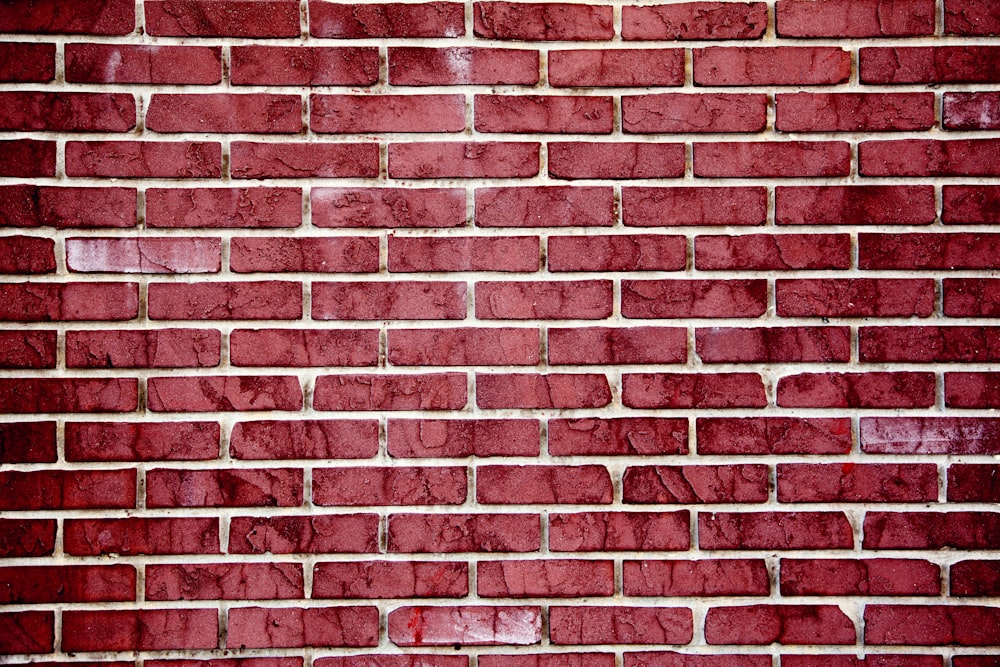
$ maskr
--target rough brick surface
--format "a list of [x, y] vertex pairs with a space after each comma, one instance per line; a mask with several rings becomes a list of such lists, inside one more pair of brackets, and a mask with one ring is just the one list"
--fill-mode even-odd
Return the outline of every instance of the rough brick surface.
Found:
[[0, 300], [0, 663], [63, 667], [999, 667], [1000, 629], [1000, 370], [1000, 4], [995, 0], [364, 0], [0, 0]]

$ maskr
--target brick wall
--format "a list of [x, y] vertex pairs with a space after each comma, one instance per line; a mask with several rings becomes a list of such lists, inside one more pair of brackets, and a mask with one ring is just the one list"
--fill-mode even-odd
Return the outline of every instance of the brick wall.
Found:
[[1000, 666], [1000, 417], [1000, 277], [1000, 3], [995, 0], [776, 0], [769, 2], [339, 2], [279, 0], [3, 0], [0, 7], [0, 463], [0, 652], [8, 662], [135, 667], [992, 667]]

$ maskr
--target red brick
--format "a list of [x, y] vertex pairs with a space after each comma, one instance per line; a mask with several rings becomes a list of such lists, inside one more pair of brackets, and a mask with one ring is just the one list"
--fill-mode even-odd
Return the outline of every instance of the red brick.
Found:
[[359, 506], [413, 505], [434, 505], [463, 504], [467, 498], [467, 469], [463, 467], [381, 467], [342, 467], [313, 470], [313, 501], [316, 505]]
[[8, 378], [0, 379], [0, 411], [11, 413], [33, 413], [56, 412], [76, 413], [131, 412], [138, 408], [138, 381], [133, 378], [102, 379], [96, 378]]
[[853, 279], [799, 279], [777, 280], [775, 286], [778, 315], [784, 317], [926, 317], [933, 313], [935, 293], [933, 281], [920, 279], [876, 279], [857, 278]]
[[[995, 667], [1000, 660], [1000, 656], [990, 656], [986, 655], [970, 656], [956, 656], [952, 657], [952, 663], [953, 667]], [[937, 667], [943, 662], [939, 659], [937, 663], [930, 667]]]
[[475, 222], [477, 227], [610, 227], [615, 223], [614, 192], [610, 187], [597, 187], [543, 186], [539, 187], [514, 187], [480, 188], [475, 191]]
[[[625, 652], [624, 667], [771, 667], [772, 659], [770, 655], [758, 654], [715, 654], [711, 655], [687, 654], [663, 651], [665, 652]], [[787, 663], [788, 656], [783, 655], [781, 659]]]
[[81, 43], [65, 45], [65, 74], [67, 82], [129, 84], [218, 84], [222, 81], [221, 47], [141, 45]]
[[388, 519], [388, 553], [451, 553], [474, 552], [531, 552], [540, 550], [540, 523], [538, 514], [393, 514]]
[[830, 85], [847, 82], [851, 72], [851, 53], [838, 47], [783, 47], [712, 47], [693, 49], [693, 76], [696, 85], [710, 86]]
[[946, 129], [969, 130], [991, 130], [1000, 129], [1000, 106], [1000, 93], [983, 92], [985, 93], [947, 93], [943, 95], [943, 124]]
[[1000, 280], [985, 278], [969, 278], [949, 279], [943, 279], [944, 314], [953, 317], [996, 317], [1000, 310], [1000, 302], [997, 297], [1000, 292]]
[[222, 165], [221, 144], [205, 142], [155, 142], [109, 141], [71, 142], [66, 144], [66, 172], [68, 176], [127, 178], [220, 178]]
[[589, 418], [577, 419], [551, 419], [548, 424], [548, 453], [553, 456], [597, 456], [687, 454], [687, 419], [679, 419], [644, 417], [606, 419]]
[[65, 242], [67, 268], [72, 272], [167, 274], [210, 273], [220, 272], [221, 264], [221, 240], [208, 238], [91, 238], [67, 238]]
[[0, 130], [15, 131], [96, 132], [127, 132], [136, 126], [136, 108], [134, 95], [115, 93], [61, 92], [38, 92], [19, 91], [0, 93]]
[[576, 41], [592, 41], [609, 40], [614, 37], [613, 14], [611, 7], [550, 2], [532, 4], [498, 1], [476, 1], [473, 8], [474, 36], [491, 39], [537, 41], [571, 40]]
[[1000, 17], [995, 12], [995, 7], [991, 0], [947, 0], [944, 4], [944, 31], [949, 34], [968, 35], [993, 35], [1000, 34]]
[[993, 560], [967, 560], [953, 563], [950, 568], [950, 596], [996, 597], [1000, 588], [1000, 562]]
[[531, 466], [481, 465], [476, 470], [476, 488], [477, 502], [488, 504], [604, 504], [612, 502], [612, 482], [607, 469], [601, 465], [568, 466], [540, 465]]
[[997, 549], [1000, 544], [1000, 513], [964, 511], [942, 512], [881, 512], [869, 511], [864, 518], [863, 549], [913, 549], [988, 550]]
[[498, 271], [507, 272], [537, 272], [541, 265], [538, 236], [462, 237], [451, 236], [438, 238], [420, 237], [406, 237], [391, 235], [388, 239], [388, 268], [390, 272]]
[[933, 373], [903, 372], [869, 372], [865, 373], [804, 373], [780, 378], [777, 387], [777, 404], [781, 407], [899, 408], [930, 407], [934, 405], [936, 381]]
[[146, 566], [145, 600], [240, 600], [263, 599], [293, 599], [304, 597], [302, 565], [289, 563], [239, 563], [233, 564], [165, 565], [150, 564]]
[[261, 460], [282, 459], [347, 459], [370, 458], [376, 455], [378, 448], [378, 423], [373, 420], [265, 420], [240, 422], [234, 425], [230, 438], [230, 456], [239, 459]]
[[775, 362], [848, 361], [850, 357], [850, 330], [845, 327], [778, 327], [756, 328], [730, 328], [715, 327], [696, 329], [696, 347], [698, 355], [704, 363]]
[[988, 372], [979, 373], [973, 372], [956, 372], [945, 374], [945, 405], [949, 407], [966, 408], [991, 408], [1000, 407], [1000, 373]]
[[52, 653], [54, 645], [54, 614], [50, 611], [26, 611], [22, 612], [6, 612], [0, 613], [0, 650], [5, 654], [37, 654]]
[[862, 451], [872, 453], [901, 454], [1000, 454], [1000, 420], [992, 418], [932, 417], [863, 417], [860, 421], [860, 442]]
[[837, 605], [763, 605], [736, 607], [715, 607], [708, 610], [705, 621], [705, 639], [708, 644], [748, 644], [761, 645], [775, 643], [801, 645], [830, 644], [854, 644], [856, 636], [855, 624]]
[[913, 605], [886, 605], [870, 604], [865, 607], [864, 618], [864, 643], [874, 645], [924, 645], [996, 646], [1000, 635], [1000, 610], [993, 607], [981, 606]]
[[954, 464], [948, 467], [947, 490], [947, 501], [952, 502], [987, 502], [991, 503], [1000, 502], [1000, 478], [998, 478], [998, 466], [990, 464]]
[[539, 174], [539, 152], [540, 144], [527, 142], [421, 142], [417, 143], [391, 143], [388, 148], [388, 163], [389, 176], [393, 178], [431, 179], [438, 178], [527, 178]]
[[148, 378], [148, 409], [155, 412], [205, 412], [228, 411], [301, 410], [303, 397], [298, 379], [290, 376], [217, 376], [183, 377], [166, 377]]
[[648, 6], [627, 6], [623, 8], [622, 21], [622, 38], [626, 40], [702, 40], [757, 39], [763, 37], [768, 21], [766, 4], [762, 2], [740, 3], [714, 2], [683, 2], [683, 3]]
[[625, 561], [623, 565], [623, 594], [629, 596], [662, 597], [747, 596], [767, 596], [770, 591], [769, 576], [765, 561], [761, 559], [708, 559], [695, 561], [657, 561], [653, 560]]
[[744, 270], [767, 271], [815, 269], [846, 269], [851, 267], [851, 238], [845, 234], [749, 234], [737, 236], [698, 236], [695, 240], [695, 268], [699, 270]]
[[57, 321], [123, 321], [135, 318], [138, 314], [138, 285], [134, 283], [8, 283], [0, 286], [0, 321], [40, 322]]
[[69, 188], [23, 185], [0, 187], [0, 227], [30, 227], [49, 226], [62, 229], [75, 228], [135, 227], [137, 223], [137, 191], [131, 188]]
[[549, 271], [674, 271], [683, 270], [686, 265], [686, 245], [684, 236], [666, 235], [633, 234], [628, 236], [561, 236], [549, 237], [547, 251]]
[[17, 422], [0, 424], [0, 463], [6, 464], [21, 463], [53, 463], [57, 460], [56, 445], [56, 423], [52, 421], [40, 421], [38, 422]]
[[34, 3], [33, 11], [7, 11], [0, 15], [0, 28], [3, 32], [56, 34], [61, 33], [107, 35], [127, 35], [135, 30], [135, 13], [133, 0], [99, 0], [83, 4], [61, 2], [57, 0], [40, 0]]
[[677, 327], [631, 327], [627, 328], [575, 327], [571, 328], [549, 328], [547, 349], [549, 363], [554, 365], [569, 364], [637, 364], [660, 363], [684, 363], [687, 359], [687, 337], [685, 329]]
[[755, 464], [737, 465], [638, 466], [629, 466], [624, 473], [622, 483], [623, 502], [627, 504], [650, 504], [755, 503], [766, 502], [768, 498], [769, 474], [768, 466]]
[[136, 555], [201, 554], [219, 554], [219, 527], [217, 518], [134, 518], [122, 519], [66, 519], [64, 526], [64, 549], [67, 554], [79, 556], [93, 556], [105, 554]]
[[[48, 556], [53, 555], [57, 528], [55, 519], [48, 520], [34, 519], [0, 519], [0, 558], [12, 558]], [[70, 552], [67, 545], [67, 552]]]
[[767, 402], [764, 386], [760, 376], [755, 373], [728, 373], [706, 374], [682, 373], [624, 373], [623, 378], [622, 401], [627, 408], [665, 408], [669, 409], [700, 408], [766, 407]]
[[147, 34], [160, 36], [227, 37], [298, 37], [300, 33], [299, 5], [293, 0], [150, 0], [149, 4], [145, 5], [145, 26]]
[[377, 608], [372, 606], [340, 606], [342, 607], [278, 608], [244, 607], [229, 609], [228, 616], [227, 648], [243, 650], [249, 648], [318, 647], [360, 647], [377, 645], [379, 632], [379, 613]]
[[761, 280], [622, 280], [622, 314], [627, 318], [758, 317], [764, 314], [766, 307], [766, 282]]
[[765, 222], [767, 214], [767, 193], [764, 187], [635, 187], [623, 186], [622, 191], [623, 223], [628, 227], [673, 226], [750, 226], [761, 225]]
[[228, 554], [259, 554], [266, 553], [281, 554], [304, 553], [374, 553], [378, 551], [379, 517], [375, 514], [353, 514], [323, 515], [314, 514], [307, 516], [235, 517], [231, 520]]
[[851, 429], [849, 420], [834, 418], [751, 417], [747, 418], [698, 418], [697, 423], [697, 445], [699, 454], [769, 455], [774, 454], [847, 454], [851, 448]]
[[403, 319], [411, 320], [428, 319], [449, 320], [464, 319], [466, 315], [466, 284], [457, 282], [405, 281], [388, 282], [360, 282], [312, 283], [312, 318], [319, 320], [370, 320]]
[[509, 408], [532, 409], [552, 408], [565, 409], [604, 407], [610, 403], [612, 398], [607, 378], [604, 374], [575, 374], [561, 373], [539, 374], [490, 374], [476, 373], [476, 404], [481, 409], [504, 409]]
[[534, 85], [539, 82], [539, 53], [533, 50], [469, 47], [427, 48], [418, 47], [388, 47], [388, 70], [389, 82], [393, 85], [427, 86], [434, 85]]
[[683, 510], [674, 512], [588, 512], [571, 514], [553, 513], [549, 514], [549, 546], [552, 551], [563, 552], [646, 551], [687, 551], [690, 547], [689, 511]]
[[477, 563], [477, 594], [486, 598], [577, 597], [609, 596], [614, 594], [614, 563], [609, 560], [585, 560], [559, 559], [554, 560], [506, 561], [481, 561]]
[[751, 177], [791, 178], [798, 177], [846, 176], [850, 173], [851, 149], [847, 142], [788, 141], [784, 142], [727, 142], [694, 144], [694, 174], [701, 177], [744, 178]]
[[35, 274], [52, 273], [56, 271], [53, 239], [17, 235], [0, 237], [0, 273], [7, 274]]
[[303, 501], [303, 473], [301, 469], [278, 468], [274, 469], [225, 469], [203, 470], [177, 469], [156, 469], [146, 472], [146, 507], [151, 508], [176, 507], [281, 507], [300, 506]]
[[934, 0], [910, 0], [886, 5], [879, 0], [826, 0], [822, 3], [808, 0], [781, 0], [776, 7], [777, 34], [782, 37], [823, 37], [846, 38], [877, 37], [910, 37], [934, 34], [936, 10]]
[[56, 49], [54, 44], [36, 43], [9, 43], [0, 44], [0, 81], [9, 82], [31, 82], [44, 83], [52, 81], [55, 77], [55, 57]]
[[912, 233], [902, 236], [895, 234], [869, 234], [863, 233], [858, 236], [859, 269], [986, 269], [1000, 266], [996, 256], [1000, 249], [1000, 235], [992, 234], [954, 233], [923, 234]]
[[169, 189], [151, 188], [146, 191], [146, 223], [148, 227], [167, 228], [295, 228], [302, 224], [302, 191], [297, 188], [282, 188], [260, 187], [256, 188], [173, 188]]
[[860, 82], [868, 84], [941, 83], [988, 83], [1000, 81], [1000, 47], [980, 45], [963, 45], [959, 46], [864, 47], [859, 50]]
[[775, 95], [776, 117], [775, 128], [781, 132], [852, 131], [899, 131], [926, 130], [935, 125], [934, 93], [857, 93], [829, 94], [795, 93]]
[[159, 133], [184, 132], [211, 133], [296, 133], [302, 130], [301, 103], [300, 96], [261, 93], [245, 94], [216, 93], [210, 94], [179, 94], [157, 93], [152, 96], [146, 116], [146, 128]]
[[551, 50], [548, 55], [548, 84], [553, 87], [626, 87], [683, 86], [685, 78], [684, 50], [675, 48], [653, 49], [565, 50]]
[[41, 470], [0, 472], [0, 510], [62, 510], [85, 509], [131, 509], [136, 507], [136, 470]]
[[429, 227], [462, 227], [466, 221], [466, 193], [464, 189], [358, 188], [313, 188], [311, 194], [312, 222], [318, 227], [412, 228]]
[[148, 286], [148, 315], [150, 319], [169, 320], [181, 320], [300, 319], [302, 311], [302, 283], [281, 281], [258, 281], [249, 282], [153, 283]]
[[549, 174], [555, 178], [566, 179], [597, 178], [605, 179], [660, 178], [678, 178], [685, 174], [685, 150], [683, 144], [641, 143], [614, 143], [552, 142], [548, 144]]
[[668, 93], [655, 95], [622, 96], [622, 127], [626, 133], [712, 133], [735, 132], [753, 133], [765, 130], [768, 102], [768, 95], [754, 94], [701, 93], [697, 94]]
[[782, 596], [819, 595], [851, 596], [918, 595], [938, 596], [941, 589], [940, 566], [927, 561], [900, 559], [781, 559], [780, 586]]
[[560, 652], [549, 654], [524, 654], [514, 655], [480, 654], [477, 664], [481, 667], [615, 667], [615, 655], [606, 653], [572, 653]]
[[0, 368], [56, 368], [56, 331], [0, 331]]
[[549, 635], [552, 643], [558, 645], [629, 644], [633, 645], [686, 644], [693, 639], [693, 620], [691, 610], [686, 608], [646, 607], [551, 606], [549, 612]]
[[459, 562], [395, 561], [367, 561], [363, 562], [321, 562], [316, 564], [313, 577], [312, 598], [334, 599], [441, 598], [455, 598], [467, 596], [469, 591], [468, 564]]
[[399, 132], [462, 132], [465, 128], [465, 97], [461, 95], [312, 95], [310, 99], [310, 124], [312, 131], [320, 133], [376, 133]]
[[716, 550], [742, 550], [851, 549], [854, 544], [852, 528], [844, 512], [718, 512], [714, 513], [699, 513], [698, 520], [699, 545], [701, 549]]
[[912, 139], [900, 141], [864, 141], [859, 146], [859, 164], [861, 176], [1000, 176], [1000, 140], [978, 139], [944, 141], [928, 139]]
[[857, 464], [847, 462], [828, 464], [777, 464], [777, 496], [779, 502], [803, 502], [824, 503], [847, 502], [934, 502], [938, 500], [938, 478], [937, 466], [933, 464]]
[[781, 186], [775, 187], [776, 223], [782, 225], [915, 225], [929, 224], [936, 219], [935, 198], [933, 186], [916, 185], [908, 186]]
[[535, 365], [539, 364], [540, 336], [538, 329], [502, 328], [460, 328], [456, 329], [413, 329], [391, 330], [388, 335], [388, 360], [390, 364], [401, 366], [415, 365], [419, 366], [518, 365]]
[[612, 98], [591, 96], [546, 96], [476, 95], [474, 102], [474, 119], [475, 129], [480, 132], [529, 133], [565, 133], [604, 134], [612, 132], [614, 116]]
[[476, 606], [456, 607], [401, 607], [388, 612], [388, 634], [390, 641], [399, 646], [453, 646], [531, 645], [540, 643], [542, 630], [541, 608], [533, 606], [508, 606], [498, 607]]
[[390, 456], [398, 458], [479, 457], [502, 456], [538, 456], [540, 451], [540, 439], [539, 424], [535, 419], [500, 419], [440, 420], [388, 419], [387, 449]]
[[477, 317], [486, 320], [499, 319], [528, 320], [533, 319], [604, 319], [610, 316], [612, 311], [612, 280], [578, 280], [570, 281], [477, 282], [475, 296]]
[[252, 45], [252, 46], [231, 46], [230, 81], [234, 85], [282, 85], [305, 86], [317, 85], [368, 86], [378, 83], [379, 75], [378, 49], [371, 47], [295, 47]]
[[219, 457], [220, 426], [214, 422], [155, 422], [145, 421], [140, 423], [110, 422], [68, 422], [65, 426], [65, 455], [67, 461], [147, 461], [170, 460], [209, 460]]
[[267, 272], [368, 273], [377, 272], [379, 267], [379, 240], [374, 237], [317, 237], [283, 238], [242, 237], [232, 239], [230, 249], [230, 266], [233, 271], [240, 273]]
[[310, 20], [310, 34], [315, 37], [338, 38], [342, 39], [377, 38], [459, 37], [464, 35], [464, 6], [459, 2], [387, 3], [341, 4], [311, 0], [308, 5]]
[[[857, 657], [850, 655], [791, 655], [785, 654], [781, 655], [782, 667], [944, 667], [944, 661], [941, 656], [906, 654], [875, 654], [871, 653], [863, 657]], [[960, 664], [953, 662], [956, 667]]]
[[[235, 141], [230, 146], [230, 172], [235, 179], [287, 178], [318, 178], [377, 177], [379, 168], [378, 146], [374, 144], [346, 143], [260, 143]], [[314, 189], [312, 193], [322, 192], [324, 189]]]
[[993, 327], [928, 327], [862, 327], [859, 331], [859, 356], [861, 361], [882, 362], [893, 361], [934, 362], [980, 362], [1000, 361], [1000, 329]]
[[278, 366], [285, 367], [371, 366], [377, 365], [379, 350], [378, 332], [374, 330], [352, 330], [236, 329], [230, 335], [230, 363], [235, 366], [254, 367]]
[[385, 411], [408, 410], [459, 410], [467, 404], [467, 381], [465, 373], [438, 373], [440, 374], [390, 375], [325, 375], [317, 378], [313, 398], [313, 410], [368, 410]]
[[60, 566], [29, 566], [0, 568], [0, 599], [3, 603], [24, 604], [90, 602], [118, 602], [136, 600], [136, 569], [131, 565], [112, 565], [106, 566], [84, 565], [64, 565]]
[[[0, 140], [0, 175], [24, 178], [55, 176], [55, 170], [56, 146], [55, 142], [30, 139]], [[4, 188], [9, 192], [30, 191], [31, 186], [14, 186], [14, 188]], [[0, 206], [0, 221], [4, 220], [7, 216], [2, 209], [11, 205], [4, 201]]]

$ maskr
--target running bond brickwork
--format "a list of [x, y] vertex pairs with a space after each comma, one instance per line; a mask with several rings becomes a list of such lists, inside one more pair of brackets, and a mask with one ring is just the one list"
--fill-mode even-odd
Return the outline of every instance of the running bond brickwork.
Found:
[[75, 667], [989, 667], [1000, 666], [1000, 232], [1000, 3], [996, 0], [541, 1], [129, 0], [0, 0], [0, 652], [7, 663]]

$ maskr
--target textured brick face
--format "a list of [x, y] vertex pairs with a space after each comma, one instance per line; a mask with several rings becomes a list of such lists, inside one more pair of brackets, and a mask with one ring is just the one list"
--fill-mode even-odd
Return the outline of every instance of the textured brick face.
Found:
[[0, 651], [11, 664], [74, 667], [997, 667], [1000, 648], [1000, 324], [1000, 4], [995, 0], [364, 0], [0, 0]]

